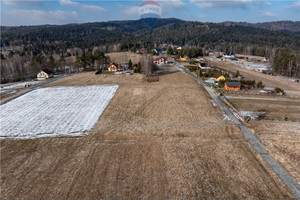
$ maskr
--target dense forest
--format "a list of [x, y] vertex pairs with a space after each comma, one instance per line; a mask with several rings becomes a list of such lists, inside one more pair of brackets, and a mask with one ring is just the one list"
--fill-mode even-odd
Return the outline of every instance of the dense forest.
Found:
[[[7, 47], [24, 46], [24, 51], [31, 51], [36, 54], [42, 51], [47, 52], [57, 52], [65, 51], [69, 48], [77, 47], [82, 49], [91, 48], [97, 46], [119, 44], [121, 50], [127, 50], [133, 47], [141, 47], [150, 48], [165, 43], [189, 47], [193, 46], [220, 50], [226, 48], [236, 48], [236, 51], [242, 51], [250, 47], [254, 48], [261, 47], [285, 47], [293, 49], [300, 50], [300, 35], [283, 32], [266, 30], [236, 25], [231, 26], [227, 26], [220, 24], [182, 21], [177, 19], [160, 19], [153, 28], [149, 28], [143, 20], [129, 21], [100, 22], [98, 23], [72, 24], [57, 26], [34, 26], [12, 27], [1, 27], [1, 47]], [[113, 51], [113, 49], [106, 48], [107, 51]]]
[[257, 28], [272, 30], [279, 31], [289, 32], [293, 33], [300, 34], [300, 21], [278, 21], [270, 22], [256, 23], [238, 22], [230, 22], [226, 21], [228, 22], [223, 22], [220, 24], [229, 25], [234, 25], [247, 26]]
[[[213, 49], [219, 51], [241, 53], [269, 57], [273, 59], [285, 49], [286, 49], [297, 58], [300, 50], [300, 35], [286, 32], [268, 30], [235, 24], [223, 24], [207, 23], [183, 21], [178, 19], [160, 19], [153, 27], [149, 27], [143, 20], [121, 21], [91, 23], [79, 24], [30, 26], [8, 27], [1, 26], [1, 72], [1, 82], [13, 81], [22, 79], [36, 73], [40, 68], [52, 65], [51, 56], [55, 57], [56, 63], [66, 64], [62, 61], [65, 57], [74, 56], [78, 57], [88, 52], [94, 52], [95, 48], [102, 53], [131, 50], [134, 51], [145, 47], [149, 52], [154, 48], [173, 46], [181, 46], [184, 48], [200, 48], [204, 50]], [[300, 73], [283, 73], [281, 68], [278, 73], [283, 74], [294, 75]]]

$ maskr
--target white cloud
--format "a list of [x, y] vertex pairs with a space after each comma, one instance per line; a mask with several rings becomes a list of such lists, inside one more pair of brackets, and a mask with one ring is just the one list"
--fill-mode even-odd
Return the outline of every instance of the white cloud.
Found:
[[[134, 6], [128, 7], [126, 6], [122, 11], [123, 14], [130, 17], [137, 17], [139, 12], [139, 6]], [[122, 5], [121, 7], [123, 7]]]
[[271, 6], [271, 2], [264, 2], [265, 5], [270, 6]]
[[295, 2], [292, 4], [286, 7], [289, 8], [299, 10], [300, 10], [300, 1], [296, 1], [298, 2]]
[[19, 4], [31, 4], [40, 3], [43, 1], [39, 0], [22, 0], [24, 1], [20, 0], [2, 0], [3, 4], [13, 6]]
[[258, 14], [260, 15], [258, 16], [263, 17], [277, 17], [277, 15], [271, 12], [262, 12]]
[[161, 6], [161, 7], [165, 9], [170, 8], [180, 8], [186, 6], [186, 3], [181, 0], [161, 0], [163, 1], [158, 1], [158, 2]]
[[104, 12], [107, 10], [104, 8], [99, 6], [93, 5], [83, 4], [78, 2], [74, 2], [69, 0], [61, 0], [59, 1], [61, 5], [72, 6], [78, 7], [79, 8], [83, 10], [89, 11], [100, 12]]
[[205, 14], [202, 15], [199, 15], [198, 18], [203, 19], [203, 18], [207, 18], [209, 16]]
[[8, 0], [3, 0], [2, 2], [6, 5], [15, 5], [16, 3], [16, 1]]
[[59, 10], [55, 11], [32, 10], [19, 9], [21, 10], [13, 10], [7, 11], [4, 13], [7, 20], [2, 20], [11, 23], [8, 25], [31, 25], [50, 24], [62, 24], [78, 22], [78, 16], [76, 12], [75, 11], [69, 12]]
[[189, 2], [193, 4], [194, 4], [200, 8], [204, 9], [207, 8], [246, 8], [248, 5], [253, 4], [257, 4], [261, 5], [262, 4], [266, 6], [267, 5], [271, 5], [270, 3], [265, 1], [247, 0], [219, 0], [215, 1], [203, 0], [190, 0]]

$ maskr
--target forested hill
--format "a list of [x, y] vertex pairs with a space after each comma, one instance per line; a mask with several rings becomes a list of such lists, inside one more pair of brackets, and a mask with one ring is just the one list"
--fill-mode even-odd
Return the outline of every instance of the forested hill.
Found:
[[300, 35], [284, 32], [260, 29], [246, 26], [210, 23], [193, 22], [176, 19], [161, 19], [151, 28], [142, 20], [120, 21], [89, 23], [82, 24], [54, 25], [32, 26], [8, 27], [1, 27], [1, 47], [8, 47], [23, 46], [25, 51], [29, 51], [35, 54], [43, 51], [44, 53], [51, 52], [60, 52], [64, 51], [68, 48], [78, 47], [84, 49], [90, 49], [96, 46], [103, 46], [118, 45], [118, 50], [127, 50], [134, 47], [138, 48], [141, 47], [150, 48], [164, 43], [189, 47], [190, 46], [206, 48], [216, 48], [220, 50], [224, 50], [229, 48], [236, 52], [241, 52], [247, 48], [290, 48], [296, 50], [300, 50]]
[[256, 23], [238, 22], [227, 22], [229, 21], [221, 23], [221, 24], [226, 25], [234, 25], [247, 26], [257, 28], [266, 29], [271, 30], [288, 32], [298, 34], [300, 34], [300, 21], [294, 21], [296, 22], [290, 21], [278, 21], [270, 22]]

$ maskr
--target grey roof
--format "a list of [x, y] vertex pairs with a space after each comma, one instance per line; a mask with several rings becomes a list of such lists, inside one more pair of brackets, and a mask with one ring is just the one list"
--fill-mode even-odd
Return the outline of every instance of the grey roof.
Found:
[[226, 85], [229, 87], [238, 87], [242, 84], [239, 82], [226, 82]]

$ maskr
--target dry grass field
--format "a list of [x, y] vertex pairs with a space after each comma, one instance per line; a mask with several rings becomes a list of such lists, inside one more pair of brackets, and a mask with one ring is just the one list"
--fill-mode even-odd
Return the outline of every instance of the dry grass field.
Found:
[[251, 97], [260, 98], [258, 99], [228, 99], [234, 107], [241, 111], [266, 112], [266, 116], [265, 120], [255, 120], [251, 121], [247, 125], [256, 135], [273, 157], [286, 168], [289, 173], [300, 183], [300, 112], [300, 98], [279, 97], [254, 95]]
[[222, 112], [214, 107], [206, 92], [193, 79], [174, 69], [166, 69], [170, 72], [160, 76], [159, 82], [149, 83], [144, 82], [141, 74], [127, 75], [105, 75], [97, 76], [92, 73], [83, 73], [62, 79], [47, 85], [47, 87], [58, 86], [90, 85], [105, 84], [119, 84], [118, 90], [96, 125], [88, 136], [72, 138], [48, 138], [32, 140], [1, 140], [1, 199], [141, 199], [293, 199], [293, 197], [282, 183], [269, 167], [251, 147], [245, 139], [240, 130], [229, 121], [224, 121]]
[[133, 64], [137, 64], [141, 60], [142, 56], [141, 54], [138, 54], [130, 52], [115, 52], [113, 53], [106, 53], [105, 55], [110, 57], [110, 61], [116, 63], [128, 63], [130, 59], [131, 59], [131, 60]]
[[238, 69], [242, 75], [247, 79], [256, 80], [256, 82], [261, 81], [262, 81], [264, 86], [265, 85], [271, 87], [278, 87], [284, 89], [286, 93], [290, 96], [294, 96], [300, 97], [300, 83], [294, 82], [293, 81], [265, 74], [251, 70], [242, 68], [234, 65], [233, 63], [220, 61], [210, 61], [208, 56], [207, 59], [211, 66], [216, 66], [234, 72], [236, 72]]
[[263, 120], [261, 121], [251, 121], [249, 126], [256, 135], [260, 140], [264, 146], [279, 163], [283, 165], [292, 176], [297, 180], [298, 184], [300, 184], [300, 122], [278, 121]]
[[283, 120], [296, 121], [300, 121], [300, 98], [295, 99], [291, 99], [286, 97], [282, 97], [278, 98], [270, 96], [264, 97], [266, 96], [255, 95], [255, 99], [229, 99], [229, 103], [230, 101], [234, 107], [241, 111], [264, 112], [266, 112], [266, 119], [273, 120]]

